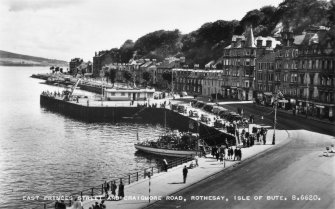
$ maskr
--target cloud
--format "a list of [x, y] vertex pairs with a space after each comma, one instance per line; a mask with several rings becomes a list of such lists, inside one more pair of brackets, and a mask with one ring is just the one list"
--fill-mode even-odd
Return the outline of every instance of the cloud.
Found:
[[51, 9], [60, 8], [72, 5], [84, 3], [84, 0], [8, 0], [4, 2], [9, 6], [9, 11], [14, 12], [18, 12], [26, 10], [31, 10], [36, 11], [46, 9]]

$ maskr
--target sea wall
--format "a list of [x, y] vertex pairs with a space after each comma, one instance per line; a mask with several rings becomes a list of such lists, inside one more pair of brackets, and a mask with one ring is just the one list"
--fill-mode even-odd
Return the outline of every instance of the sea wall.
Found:
[[220, 131], [213, 127], [207, 126], [207, 125], [168, 109], [162, 108], [136, 107], [114, 107], [92, 106], [85, 106], [57, 99], [43, 95], [40, 95], [40, 105], [47, 109], [64, 115], [70, 117], [87, 122], [119, 122], [124, 121], [154, 123], [167, 124], [168, 127], [182, 131], [187, 131], [198, 132], [203, 139], [210, 145], [218, 145], [227, 142], [231, 145], [235, 145], [235, 137], [229, 134]]

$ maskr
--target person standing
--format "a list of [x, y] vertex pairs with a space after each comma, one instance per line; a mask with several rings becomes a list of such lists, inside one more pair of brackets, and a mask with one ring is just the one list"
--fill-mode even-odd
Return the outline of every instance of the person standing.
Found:
[[167, 172], [168, 168], [168, 163], [164, 157], [163, 162], [164, 166], [163, 164], [164, 167], [164, 171]]
[[108, 182], [106, 188], [107, 186], [107, 194], [110, 188], [110, 186]]
[[107, 182], [105, 181], [103, 186], [104, 188], [105, 194], [108, 194], [107, 186]]
[[116, 196], [114, 195], [116, 195], [117, 184], [116, 186], [115, 181], [113, 181], [112, 185], [111, 183], [111, 187], [112, 195]]
[[77, 196], [74, 200], [73, 207], [73, 209], [82, 209], [82, 205], [80, 201], [79, 202]]
[[124, 185], [122, 181], [120, 181], [118, 193], [119, 198], [122, 199], [123, 199], [124, 195]]
[[237, 147], [237, 145], [234, 151], [234, 160], [233, 158], [234, 162], [236, 158], [238, 161], [239, 157]]
[[195, 158], [195, 163], [197, 167], [199, 166], [198, 162], [199, 158], [198, 155], [195, 155], [195, 156], [194, 160]]
[[242, 157], [242, 152], [241, 147], [238, 151], [239, 157], [239, 161], [241, 161]]
[[187, 173], [188, 175], [188, 170], [186, 166], [186, 164], [183, 169], [183, 182], [186, 183]]
[[220, 152], [220, 163], [223, 163], [223, 159], [224, 157], [223, 152]]

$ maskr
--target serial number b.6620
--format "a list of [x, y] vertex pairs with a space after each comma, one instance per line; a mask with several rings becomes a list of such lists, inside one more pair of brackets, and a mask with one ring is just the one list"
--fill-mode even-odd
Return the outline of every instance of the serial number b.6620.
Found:
[[321, 200], [321, 198], [317, 195], [292, 195], [292, 200], [306, 200], [310, 201]]

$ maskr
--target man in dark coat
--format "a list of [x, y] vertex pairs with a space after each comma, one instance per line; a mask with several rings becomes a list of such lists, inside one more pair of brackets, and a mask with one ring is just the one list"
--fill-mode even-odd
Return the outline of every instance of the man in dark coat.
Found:
[[186, 183], [187, 173], [188, 175], [188, 170], [186, 166], [186, 164], [183, 169], [183, 179], [184, 183]]
[[111, 183], [111, 187], [112, 195], [114, 195], [115, 197], [116, 193], [117, 186], [114, 180], [112, 184]]
[[124, 183], [123, 185], [122, 180], [119, 185], [118, 195], [120, 199], [123, 199], [124, 195]]
[[238, 153], [239, 153], [237, 149], [237, 146], [234, 150], [234, 162], [236, 158], [238, 161], [239, 157]]
[[164, 157], [163, 162], [163, 167], [165, 172], [167, 172], [168, 168], [168, 163]]
[[60, 200], [62, 201], [57, 204], [57, 209], [66, 209], [66, 204], [65, 206], [64, 200]]

